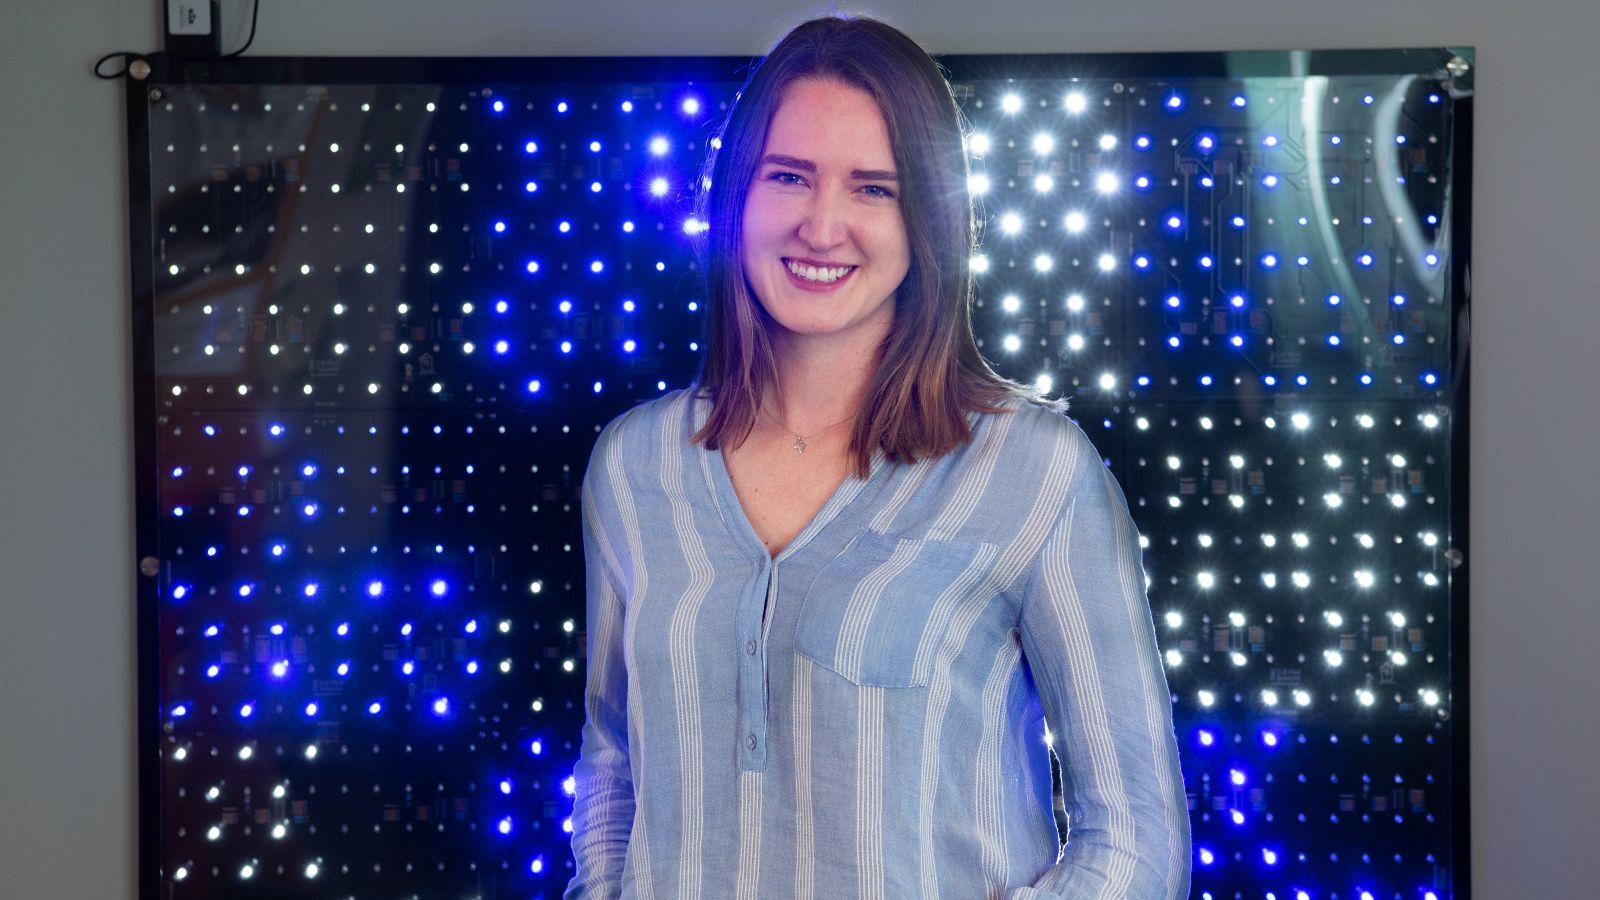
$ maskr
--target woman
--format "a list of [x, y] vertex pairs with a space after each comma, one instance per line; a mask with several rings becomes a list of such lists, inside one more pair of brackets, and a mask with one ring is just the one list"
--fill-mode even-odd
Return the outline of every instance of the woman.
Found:
[[[734, 104], [713, 161], [706, 198], [709, 344], [697, 385], [638, 406], [612, 421], [598, 437], [584, 481], [583, 504], [588, 584], [588, 686], [572, 833], [577, 869], [565, 897], [750, 898], [1185, 898], [1190, 847], [1185, 795], [1134, 526], [1121, 491], [1084, 434], [1053, 405], [989, 370], [969, 329], [969, 265], [974, 233], [958, 110], [938, 66], [900, 31], [868, 18], [824, 18], [798, 26], [763, 60]], [[1064, 854], [1053, 819], [1047, 719], [1061, 766], [1070, 831]]]

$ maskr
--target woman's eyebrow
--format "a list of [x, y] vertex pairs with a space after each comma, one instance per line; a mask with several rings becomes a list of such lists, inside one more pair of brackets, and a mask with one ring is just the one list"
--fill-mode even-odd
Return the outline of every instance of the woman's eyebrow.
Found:
[[[786, 168], [790, 168], [814, 174], [817, 166], [811, 161], [779, 154], [767, 154], [761, 159], [761, 163], [774, 165]], [[858, 169], [851, 172], [852, 180], [898, 182], [898, 176], [893, 170], [862, 170]]]

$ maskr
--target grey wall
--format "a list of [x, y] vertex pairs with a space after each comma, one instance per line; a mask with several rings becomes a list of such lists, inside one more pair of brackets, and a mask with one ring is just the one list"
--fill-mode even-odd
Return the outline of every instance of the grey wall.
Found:
[[[1478, 48], [1475, 227], [1471, 698], [1473, 862], [1478, 898], [1593, 897], [1600, 879], [1600, 854], [1590, 846], [1600, 814], [1596, 685], [1600, 683], [1600, 588], [1581, 565], [1596, 537], [1596, 464], [1600, 464], [1600, 229], [1594, 224], [1600, 189], [1596, 0], [1439, 0], [1435, 2], [1266, 0], [1096, 0], [1074, 4], [1016, 0], [926, 0], [873, 6], [936, 52], [1200, 50], [1474, 45]], [[11, 3], [0, 23], [0, 589], [0, 894], [12, 900], [134, 897], [136, 828], [129, 289], [121, 89], [90, 77], [90, 64], [105, 51], [159, 49], [157, 2]], [[818, 6], [766, 0], [711, 0], [693, 13], [636, 0], [552, 4], [481, 0], [271, 0], [263, 5], [253, 55], [751, 54]], [[248, 27], [248, 2], [222, 0], [234, 49]]]

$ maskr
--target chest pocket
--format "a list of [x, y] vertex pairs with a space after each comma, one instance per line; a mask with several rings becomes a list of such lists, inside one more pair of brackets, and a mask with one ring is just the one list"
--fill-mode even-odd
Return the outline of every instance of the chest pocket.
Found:
[[981, 586], [999, 549], [995, 544], [897, 538], [868, 531], [821, 569], [804, 598], [796, 632], [796, 652], [858, 685], [882, 687], [921, 687], [929, 684], [935, 651], [962, 602]]

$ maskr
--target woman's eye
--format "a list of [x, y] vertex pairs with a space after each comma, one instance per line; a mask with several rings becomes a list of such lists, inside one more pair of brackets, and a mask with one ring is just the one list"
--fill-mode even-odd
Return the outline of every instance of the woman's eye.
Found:
[[877, 185], [868, 185], [863, 189], [876, 196], [891, 198], [895, 197], [894, 193], [887, 189]]
[[794, 173], [786, 172], [777, 172], [768, 177], [778, 183], [788, 185], [798, 184], [801, 180], [799, 176]]

